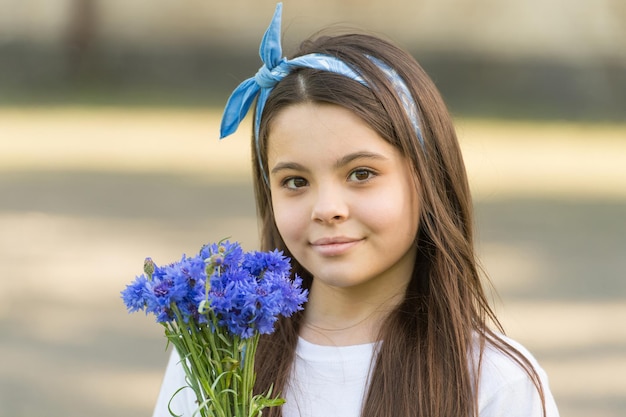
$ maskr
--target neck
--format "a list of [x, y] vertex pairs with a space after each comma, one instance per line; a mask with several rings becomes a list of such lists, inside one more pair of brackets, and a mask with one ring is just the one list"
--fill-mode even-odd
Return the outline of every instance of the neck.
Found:
[[379, 294], [365, 293], [357, 288], [341, 288], [317, 285], [314, 280], [309, 296], [300, 331], [300, 336], [313, 344], [343, 346], [369, 343], [377, 341], [381, 326], [384, 321], [390, 313], [402, 301], [403, 291], [387, 294]]

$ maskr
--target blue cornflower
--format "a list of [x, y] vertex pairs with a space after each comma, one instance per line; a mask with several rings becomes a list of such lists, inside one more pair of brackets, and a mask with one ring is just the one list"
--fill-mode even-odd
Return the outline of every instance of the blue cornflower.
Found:
[[184, 285], [180, 285], [181, 281], [185, 279], [179, 267], [179, 264], [175, 263], [176, 264], [171, 264], [164, 268], [164, 273], [162, 277], [153, 278], [152, 285], [153, 283], [152, 289], [158, 305], [164, 307], [169, 307], [172, 303], [176, 303], [182, 300], [186, 293], [186, 289]]
[[236, 269], [231, 266], [229, 270], [211, 278], [212, 284], [210, 294], [211, 298], [211, 306], [218, 320], [218, 325], [227, 327], [230, 332], [240, 336], [246, 338], [251, 336], [250, 329], [254, 330], [252, 325], [256, 311], [256, 305], [257, 301], [256, 292], [257, 280], [246, 271], [240, 268]]
[[125, 290], [121, 291], [122, 298], [126, 306], [129, 313], [145, 309], [146, 305], [146, 296], [147, 290], [146, 285], [148, 281], [146, 276], [142, 274], [135, 279], [132, 283], [127, 285]]
[[288, 275], [291, 269], [289, 261], [282, 253], [284, 252], [276, 250], [268, 252], [260, 252], [256, 251], [245, 253], [243, 257], [242, 267], [247, 270], [253, 275], [259, 277], [266, 271]]
[[[272, 333], [274, 325], [280, 315], [289, 316], [301, 309], [302, 304], [306, 301], [306, 290], [302, 290], [299, 277], [293, 283], [285, 273], [288, 269], [281, 265], [282, 273], [265, 271], [262, 278], [249, 273], [244, 267], [237, 270], [233, 268], [221, 274], [215, 274], [211, 280], [212, 284], [211, 289], [212, 307], [218, 319], [218, 324], [227, 327], [229, 331], [243, 338], [251, 337], [257, 331], [262, 334]], [[257, 268], [254, 272], [261, 273]], [[260, 259], [257, 255], [256, 259]]]
[[280, 293], [280, 313], [278, 314], [288, 317], [298, 311], [302, 310], [302, 305], [307, 301], [308, 293], [307, 289], [302, 289], [302, 278], [295, 274], [293, 281], [284, 277], [276, 276], [272, 283], [276, 291]]
[[157, 321], [162, 323], [173, 320], [173, 316], [170, 307], [172, 296], [172, 281], [166, 278], [152, 278], [154, 279], [146, 284], [147, 291], [145, 312], [153, 314], [157, 317]]
[[165, 323], [175, 320], [174, 309], [179, 312], [184, 323], [210, 324], [215, 332], [214, 323], [231, 334], [246, 339], [257, 333], [265, 334], [273, 332], [273, 327], [279, 316], [289, 316], [301, 309], [307, 297], [307, 291], [301, 288], [302, 281], [297, 275], [291, 280], [289, 259], [280, 251], [244, 253], [239, 244], [223, 241], [216, 244], [205, 245], [198, 255], [190, 257], [183, 255], [179, 261], [163, 266], [158, 266], [151, 262], [151, 278], [141, 275], [121, 293], [129, 312], [142, 310], [155, 315], [158, 322]]
[[235, 266], [239, 265], [244, 254], [243, 250], [238, 242], [234, 242], [232, 243], [226, 240], [218, 243], [208, 244], [202, 247], [199, 255], [204, 261], [211, 259], [212, 255], [214, 260], [218, 260], [218, 266], [224, 265], [225, 269], [235, 264]]

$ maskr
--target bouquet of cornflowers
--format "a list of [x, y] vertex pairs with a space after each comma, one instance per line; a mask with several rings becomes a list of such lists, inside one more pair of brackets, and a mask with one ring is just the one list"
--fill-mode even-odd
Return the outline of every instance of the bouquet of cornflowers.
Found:
[[[281, 405], [284, 401], [278, 397], [272, 397], [272, 390], [262, 395], [252, 395], [255, 381], [254, 360], [260, 335], [272, 333], [278, 316], [289, 316], [301, 309], [307, 297], [307, 291], [301, 288], [301, 279], [296, 275], [292, 281], [289, 259], [277, 250], [268, 252], [244, 252], [239, 243], [222, 242], [206, 245], [193, 257], [183, 255], [182, 260], [163, 266], [158, 266], [148, 257], [144, 263], [144, 272], [122, 291], [122, 297], [130, 313], [143, 310], [156, 316], [156, 321], [164, 326], [167, 339], [177, 350], [187, 377], [188, 386], [180, 388], [174, 395], [184, 388], [191, 388], [196, 395], [198, 407], [194, 415], [205, 417], [253, 417], [261, 415], [261, 410], [266, 407]], [[169, 408], [170, 415], [177, 415]]]

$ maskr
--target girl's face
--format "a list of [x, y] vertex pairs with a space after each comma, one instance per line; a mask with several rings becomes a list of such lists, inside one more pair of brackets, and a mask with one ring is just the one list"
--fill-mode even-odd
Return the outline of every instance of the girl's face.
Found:
[[304, 103], [291, 106], [282, 110], [271, 124], [268, 145], [268, 164], [272, 201], [276, 225], [286, 245], [292, 254], [314, 277], [313, 285], [348, 289], [358, 287], [379, 291], [383, 288], [399, 290], [404, 288], [410, 279], [416, 255], [415, 240], [418, 228], [419, 209], [416, 182], [407, 162], [397, 149], [383, 139], [355, 114], [337, 105]]

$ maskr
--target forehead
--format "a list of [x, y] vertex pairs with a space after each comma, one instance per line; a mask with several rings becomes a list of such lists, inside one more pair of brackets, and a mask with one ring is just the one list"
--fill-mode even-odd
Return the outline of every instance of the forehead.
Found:
[[321, 152], [327, 154], [345, 153], [357, 150], [362, 151], [374, 151], [384, 153], [397, 153], [397, 149], [376, 133], [367, 123], [354, 113], [340, 106], [331, 104], [301, 103], [287, 107], [279, 112], [269, 126], [267, 149], [269, 161], [287, 154], [315, 154]]

